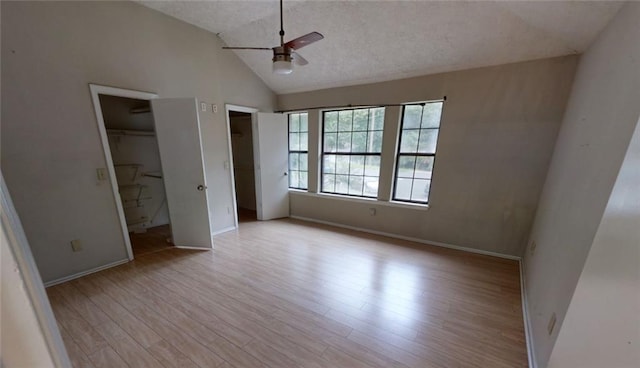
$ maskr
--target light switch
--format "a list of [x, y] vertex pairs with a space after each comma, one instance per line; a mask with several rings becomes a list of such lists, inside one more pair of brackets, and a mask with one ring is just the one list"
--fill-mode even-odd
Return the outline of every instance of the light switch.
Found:
[[201, 102], [201, 110], [204, 112], [208, 111], [207, 110], [207, 104], [205, 102]]
[[103, 181], [107, 180], [107, 172], [106, 168], [98, 168], [97, 170], [96, 168], [97, 178], [99, 181]]
[[82, 250], [83, 248], [80, 239], [75, 239], [71, 241], [71, 245], [72, 249], [74, 252], [78, 252]]

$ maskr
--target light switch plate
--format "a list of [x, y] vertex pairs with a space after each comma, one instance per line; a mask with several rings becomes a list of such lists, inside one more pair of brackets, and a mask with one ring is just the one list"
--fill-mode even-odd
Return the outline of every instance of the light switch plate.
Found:
[[207, 104], [205, 102], [201, 102], [201, 111], [206, 112], [207, 110]]
[[214, 104], [213, 103], [212, 108], [213, 113], [217, 113], [218, 112], [218, 108], [216, 104]]
[[71, 245], [72, 249], [74, 252], [78, 252], [82, 250], [83, 248], [80, 239], [75, 239], [71, 241]]
[[553, 313], [550, 318], [548, 325], [548, 334], [551, 335], [552, 335], [556, 322], [556, 315], [557, 314]]

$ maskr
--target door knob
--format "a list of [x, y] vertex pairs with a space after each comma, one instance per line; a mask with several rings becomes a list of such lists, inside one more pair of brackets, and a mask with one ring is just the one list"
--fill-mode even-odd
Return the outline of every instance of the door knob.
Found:
[[284, 172], [284, 176], [287, 176], [289, 174], [286, 172]]
[[206, 187], [202, 185], [198, 185], [197, 188], [198, 191], [205, 191], [203, 190], [207, 188]]

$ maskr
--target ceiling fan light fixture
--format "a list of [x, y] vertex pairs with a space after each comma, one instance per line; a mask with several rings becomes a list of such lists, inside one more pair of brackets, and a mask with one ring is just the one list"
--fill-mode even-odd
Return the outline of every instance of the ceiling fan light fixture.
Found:
[[280, 61], [274, 61], [273, 64], [273, 73], [282, 75], [286, 75], [291, 74], [293, 70], [293, 66], [291, 61], [289, 60], [282, 60]]

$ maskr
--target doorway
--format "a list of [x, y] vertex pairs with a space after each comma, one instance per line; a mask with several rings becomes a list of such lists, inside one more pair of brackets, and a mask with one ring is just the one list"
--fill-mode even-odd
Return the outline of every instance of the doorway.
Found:
[[255, 164], [254, 157], [254, 138], [252, 122], [252, 113], [230, 110], [228, 113], [231, 150], [237, 219], [238, 222], [257, 221]]
[[161, 166], [158, 142], [156, 138], [154, 121], [149, 100], [103, 94], [98, 94], [99, 101], [108, 141], [110, 154], [113, 165], [120, 203], [122, 207], [133, 255], [138, 256], [166, 249], [172, 246], [170, 222], [164, 181]]

